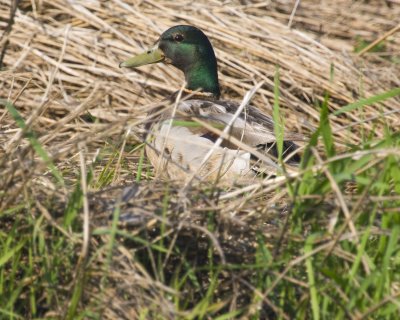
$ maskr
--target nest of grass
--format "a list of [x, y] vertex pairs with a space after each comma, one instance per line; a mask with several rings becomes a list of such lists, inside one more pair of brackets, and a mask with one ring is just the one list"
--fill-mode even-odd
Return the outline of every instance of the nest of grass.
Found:
[[[343, 0], [332, 2], [303, 1], [295, 11], [291, 1], [257, 2], [239, 1], [221, 2], [193, 1], [20, 1], [10, 20], [10, 1], [0, 0], [3, 51], [0, 84], [0, 97], [12, 102], [23, 121], [23, 126], [5, 107], [0, 113], [0, 191], [0, 207], [4, 212], [23, 203], [34, 218], [44, 217], [48, 228], [55, 228], [79, 247], [84, 241], [62, 223], [66, 209], [71, 208], [71, 200], [81, 185], [80, 178], [87, 169], [90, 174], [88, 203], [94, 235], [90, 242], [92, 253], [84, 305], [90, 305], [106, 319], [139, 317], [145, 308], [150, 315], [161, 314], [163, 318], [188, 317], [186, 312], [179, 313], [168, 297], [177, 293], [156, 276], [158, 270], [149, 248], [161, 238], [165, 238], [164, 276], [170, 280], [180, 274], [175, 269], [187, 262], [179, 259], [179, 252], [184, 252], [187, 259], [196, 266], [206, 265], [210, 254], [215, 256], [215, 263], [254, 263], [256, 248], [261, 238], [278, 256], [289, 236], [285, 236], [285, 223], [290, 205], [284, 177], [251, 186], [233, 187], [229, 190], [202, 185], [190, 190], [183, 201], [178, 186], [151, 179], [151, 168], [141, 154], [140, 143], [147, 111], [182, 86], [183, 78], [179, 71], [164, 65], [148, 66], [132, 71], [118, 69], [119, 63], [152, 44], [165, 29], [178, 24], [194, 24], [208, 35], [216, 51], [223, 99], [240, 100], [248, 90], [261, 81], [265, 82], [252, 100], [252, 104], [271, 115], [274, 98], [274, 75], [278, 65], [280, 77], [280, 106], [286, 129], [309, 137], [319, 125], [320, 107], [325, 96], [329, 93], [330, 122], [338, 151], [345, 151], [348, 145], [359, 145], [365, 136], [380, 138], [385, 137], [385, 128], [399, 127], [400, 98], [394, 98], [336, 115], [335, 111], [355, 101], [400, 87], [400, 65], [390, 59], [399, 59], [400, 37], [395, 34], [389, 36], [380, 50], [359, 55], [354, 51], [396, 27], [396, 18], [400, 16], [400, 4], [395, 1], [357, 1]], [[237, 274], [232, 270], [221, 275], [218, 294], [223, 302], [215, 309], [229, 311], [247, 307], [243, 316], [255, 314], [262, 304], [262, 318], [277, 314], [287, 319], [289, 314], [250, 285], [251, 270]], [[114, 234], [120, 243], [110, 252], [104, 244], [109, 242], [110, 234], [101, 233], [116, 210], [136, 221], [128, 227], [130, 237]], [[68, 309], [71, 290], [62, 286], [57, 304], [47, 303], [43, 293], [41, 315], [60, 316]], [[321, 201], [322, 226], [330, 222], [328, 213], [342, 210], [333, 192]], [[186, 288], [192, 301], [199, 301], [213, 281], [203, 273], [195, 290]], [[126, 189], [138, 177], [138, 169], [150, 178]], [[135, 261], [135, 255], [143, 258], [152, 270], [146, 270]], [[65, 277], [63, 284], [69, 284], [79, 278], [76, 274]], [[63, 174], [61, 188], [54, 170]], [[123, 186], [104, 192], [98, 191], [109, 186]], [[124, 198], [132, 187], [134, 198]], [[81, 227], [80, 217], [70, 218]], [[138, 246], [139, 235], [147, 241]], [[37, 149], [44, 150], [48, 158], [41, 156]], [[11, 224], [17, 218], [5, 216]], [[303, 287], [295, 279], [285, 279]], [[257, 302], [252, 304], [254, 294], [259, 296]], [[213, 232], [206, 227], [211, 223]]]

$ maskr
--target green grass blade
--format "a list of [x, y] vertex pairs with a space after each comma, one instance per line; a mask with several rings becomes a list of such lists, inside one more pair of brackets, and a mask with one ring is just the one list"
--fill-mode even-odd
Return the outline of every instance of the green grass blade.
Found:
[[79, 279], [77, 279], [77, 283], [75, 285], [73, 293], [68, 310], [66, 317], [67, 320], [71, 320], [76, 319], [78, 310], [79, 303], [81, 300], [82, 295], [85, 281], [84, 276], [79, 276]]
[[[33, 132], [27, 131], [25, 134], [33, 148], [38, 155], [46, 164], [49, 167], [50, 171], [60, 185], [64, 186], [64, 180], [61, 173], [60, 173], [48, 154], [42, 146], [39, 141], [35, 136]], [[24, 130], [28, 130], [26, 124], [24, 120], [18, 111], [13, 104], [9, 101], [0, 100], [0, 104], [4, 104], [7, 109], [11, 116], [12, 116], [19, 127]]]
[[224, 320], [235, 319], [236, 316], [239, 316], [242, 311], [240, 310], [236, 310], [232, 311], [228, 313], [222, 315], [215, 318], [215, 320]]
[[369, 105], [376, 103], [381, 102], [386, 100], [400, 95], [400, 88], [396, 88], [391, 90], [371, 97], [363, 99], [347, 105], [334, 112], [334, 115], [338, 115], [344, 113], [360, 108], [364, 106]]
[[329, 97], [328, 93], [326, 93], [321, 107], [320, 120], [320, 130], [324, 143], [326, 151], [328, 157], [331, 157], [335, 155], [335, 152], [333, 136], [332, 131], [329, 120], [329, 110], [328, 105]]
[[[320, 307], [317, 294], [318, 294], [315, 280], [313, 264], [312, 262], [313, 258], [312, 256], [308, 258], [307, 258], [305, 262], [306, 266], [308, 281], [311, 299], [311, 306], [314, 320], [319, 320], [320, 316], [320, 312], [319, 307]], [[304, 250], [306, 254], [312, 251], [312, 247], [314, 240], [315, 236], [311, 236], [307, 239]]]
[[19, 251], [20, 251], [25, 244], [26, 243], [26, 239], [25, 241], [19, 243], [18, 245], [11, 249], [3, 253], [3, 254], [0, 258], [0, 267], [4, 265], [6, 263]]
[[142, 178], [143, 165], [145, 156], [144, 154], [145, 148], [143, 147], [140, 152], [140, 155], [138, 165], [137, 171], [136, 182], [140, 182]]
[[390, 261], [396, 254], [400, 232], [400, 226], [397, 225], [393, 227], [391, 232], [391, 236], [390, 236], [382, 263], [382, 269], [381, 267], [382, 272], [381, 279], [382, 279], [379, 283], [378, 289], [375, 293], [375, 299], [377, 300], [381, 299], [384, 294], [384, 287], [390, 283], [389, 278], [391, 277], [390, 272], [391, 274], [390, 267]]
[[22, 320], [27, 319], [25, 317], [21, 316], [18, 315], [13, 312], [8, 311], [4, 309], [0, 308], [0, 314], [6, 315], [8, 317], [6, 318], [1, 318], [4, 319], [16, 319], [14, 320], [20, 319]]
[[[171, 124], [172, 126], [191, 127], [195, 128], [202, 127], [203, 127], [203, 125], [195, 121], [176, 120], [172, 120]], [[224, 129], [225, 125], [224, 124], [216, 123], [209, 123], [215, 128], [220, 129]]]

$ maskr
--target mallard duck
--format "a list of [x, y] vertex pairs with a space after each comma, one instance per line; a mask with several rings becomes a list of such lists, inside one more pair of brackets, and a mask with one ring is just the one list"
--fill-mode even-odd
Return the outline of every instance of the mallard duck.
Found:
[[[186, 84], [180, 100], [175, 104], [175, 108], [167, 108], [162, 111], [158, 110], [150, 116], [152, 120], [147, 138], [146, 153], [151, 163], [161, 175], [170, 179], [185, 180], [190, 174], [204, 180], [217, 180], [232, 181], [241, 178], [252, 178], [258, 173], [274, 166], [268, 161], [260, 160], [260, 154], [276, 157], [277, 149], [275, 145], [274, 126], [272, 119], [253, 106], [248, 105], [244, 111], [236, 119], [232, 119], [240, 103], [220, 99], [220, 88], [218, 79], [217, 62], [213, 48], [207, 36], [197, 27], [186, 25], [179, 25], [170, 28], [163, 33], [152, 48], [121, 63], [120, 67], [134, 68], [160, 62], [173, 65], [184, 73]], [[284, 144], [285, 155], [291, 154], [289, 162], [297, 162], [299, 158], [295, 151], [298, 147], [291, 141], [302, 140], [298, 134], [286, 134]], [[216, 144], [222, 129], [230, 123], [229, 136], [225, 136]], [[174, 103], [177, 98], [177, 92], [170, 99]]]

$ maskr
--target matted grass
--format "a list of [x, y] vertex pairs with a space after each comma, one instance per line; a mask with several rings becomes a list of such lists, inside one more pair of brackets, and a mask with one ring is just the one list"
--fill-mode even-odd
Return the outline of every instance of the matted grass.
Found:
[[[0, 0], [3, 62], [0, 89], [0, 318], [135, 319], [267, 319], [334, 319], [397, 319], [400, 309], [400, 168], [399, 112], [400, 108], [400, 39], [397, 31], [366, 52], [359, 54], [369, 43], [397, 28], [400, 9], [399, 1], [302, 1], [294, 12], [294, 1], [253, 2], [167, 1], [20, 1], [11, 27], [9, 1]], [[153, 43], [162, 31], [175, 24], [192, 24], [203, 29], [210, 38], [216, 50], [224, 99], [241, 100], [245, 93], [263, 80], [263, 85], [252, 99], [252, 104], [284, 123], [285, 130], [298, 132], [306, 136], [301, 167], [289, 177], [283, 175], [245, 185], [224, 186], [199, 183], [184, 189], [172, 181], [162, 181], [155, 177], [143, 151], [142, 136], [146, 112], [184, 84], [180, 72], [165, 65], [148, 66], [132, 71], [118, 69], [119, 62]], [[279, 66], [279, 78], [274, 77]]]

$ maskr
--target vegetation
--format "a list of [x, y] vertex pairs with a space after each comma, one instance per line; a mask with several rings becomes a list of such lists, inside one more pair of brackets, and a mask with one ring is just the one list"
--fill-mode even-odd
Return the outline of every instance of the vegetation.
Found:
[[[343, 0], [315, 7], [314, 1], [302, 1], [287, 29], [294, 5], [281, 1], [255, 4], [198, 2], [189, 4], [166, 1], [131, 3], [127, 1], [19, 1], [12, 26], [3, 33], [7, 43], [0, 82], [0, 319], [293, 319], [397, 319], [400, 309], [400, 139], [399, 131], [400, 89], [398, 56], [400, 40], [394, 36], [387, 37], [373, 50], [358, 54], [366, 45], [395, 26], [400, 8], [396, 1], [386, 8], [381, 3]], [[178, 23], [198, 25], [211, 37], [219, 60], [223, 95], [239, 100], [258, 83], [265, 81], [251, 103], [274, 116], [279, 137], [283, 128], [298, 131], [307, 137], [302, 149], [302, 162], [298, 170], [273, 177], [256, 179], [253, 184], [226, 186], [196, 183], [185, 189], [173, 181], [163, 181], [155, 177], [145, 155], [142, 140], [146, 112], [159, 104], [160, 100], [182, 84], [181, 74], [170, 68], [149, 66], [133, 72], [118, 69], [118, 63], [153, 42], [161, 30]], [[3, 1], [0, 5], [1, 21], [10, 21], [10, 4]]]

